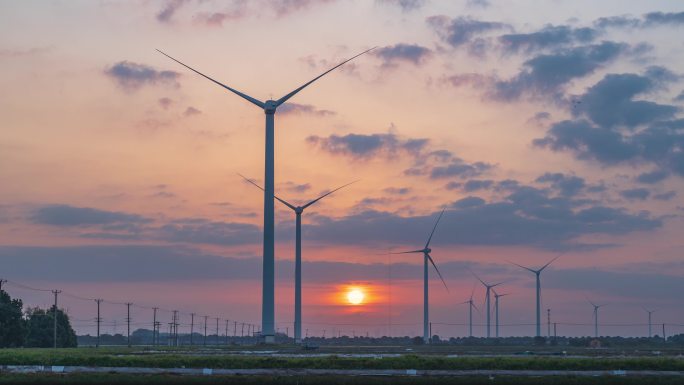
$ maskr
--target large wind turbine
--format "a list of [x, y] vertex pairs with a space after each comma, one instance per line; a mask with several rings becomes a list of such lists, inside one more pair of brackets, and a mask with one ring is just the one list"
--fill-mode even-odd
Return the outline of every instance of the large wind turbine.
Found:
[[656, 310], [648, 310], [648, 309], [644, 307], [643, 309], [648, 313], [648, 337], [651, 338], [652, 336], [652, 313], [656, 312], [654, 311]]
[[562, 255], [558, 255], [546, 264], [539, 269], [535, 270], [518, 264], [513, 262], [509, 262], [519, 267], [529, 271], [535, 274], [536, 278], [536, 336], [539, 337], [541, 336], [541, 291], [540, 276], [541, 272], [553, 262]]
[[430, 255], [431, 250], [429, 247], [430, 242], [438, 224], [445, 210], [442, 210], [423, 249], [403, 252], [391, 253], [392, 254], [422, 253], [424, 257], [424, 323], [424, 329], [423, 338], [425, 343], [429, 343], [430, 339], [429, 332], [429, 313], [428, 290], [428, 261], [432, 264], [448, 292], [448, 288], [442, 276], [435, 263]]
[[320, 78], [346, 63], [374, 49], [374, 47], [342, 62], [277, 100], [267, 100], [263, 102], [226, 85], [200, 72], [159, 50], [156, 51], [192, 71], [250, 102], [263, 110], [265, 114], [265, 173], [264, 206], [263, 265], [262, 282], [262, 333], [266, 343], [275, 343], [275, 337], [274, 298], [275, 294], [274, 281], [274, 171], [274, 118], [277, 108], [305, 88]]
[[473, 306], [477, 311], [477, 308], [474, 303], [473, 299], [474, 291], [475, 287], [474, 286], [470, 296], [468, 300], [461, 303], [459, 304], [469, 304], [469, 337], [473, 337], [473, 316], [472, 318], [473, 312], [472, 313]]
[[510, 294], [511, 293], [506, 293], [500, 294], [495, 291], [497, 290], [493, 290], [495, 298], [495, 335], [497, 339], [499, 336], [499, 298]]
[[598, 309], [606, 305], [607, 304], [604, 304], [598, 305], [589, 300], [588, 299], [589, 303], [593, 306], [593, 312], [595, 327], [595, 338], [599, 338], [598, 325]]
[[[274, 198], [295, 212], [296, 216], [296, 233], [295, 256], [295, 320], [294, 325], [295, 343], [299, 344], [302, 340], [302, 311], [301, 288], [301, 216], [305, 209], [311, 206], [323, 198], [357, 181], [355, 181], [339, 187], [322, 195], [315, 199], [301, 206], [296, 206], [291, 204], [275, 195]], [[262, 190], [263, 188], [251, 180], [240, 174], [238, 174], [248, 182]]]
[[485, 300], [486, 304], [486, 335], [489, 339], [491, 335], [491, 319], [490, 321], [491, 313], [491, 307], [490, 294], [492, 289], [497, 286], [504, 282], [498, 282], [500, 283], [490, 285], [486, 283], [481, 279], [473, 272], [471, 273], [485, 286], [486, 290]]

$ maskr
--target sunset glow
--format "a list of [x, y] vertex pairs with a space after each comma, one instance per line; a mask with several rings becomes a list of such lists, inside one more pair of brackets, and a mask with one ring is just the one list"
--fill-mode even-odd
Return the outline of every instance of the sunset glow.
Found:
[[347, 292], [347, 300], [350, 304], [355, 305], [360, 305], [363, 303], [365, 296], [364, 292], [360, 289], [358, 288], [354, 288]]

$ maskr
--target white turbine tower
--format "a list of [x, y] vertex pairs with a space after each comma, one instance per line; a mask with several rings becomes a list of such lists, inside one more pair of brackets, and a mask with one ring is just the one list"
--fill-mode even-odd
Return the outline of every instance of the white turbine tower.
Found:
[[493, 290], [493, 291], [495, 298], [495, 337], [498, 338], [499, 336], [499, 298], [510, 294], [511, 293], [506, 293], [500, 294], [495, 291], [497, 290]]
[[431, 250], [429, 247], [430, 242], [438, 224], [445, 210], [442, 210], [423, 249], [403, 252], [390, 253], [394, 254], [422, 253], [424, 257], [424, 307], [423, 338], [425, 343], [430, 343], [429, 328], [429, 313], [428, 290], [428, 261], [432, 264], [442, 282], [447, 290], [448, 292], [448, 288], [442, 276], [435, 263], [430, 255]]
[[262, 333], [266, 343], [275, 343], [275, 307], [274, 300], [275, 294], [274, 257], [274, 119], [277, 108], [299, 92], [320, 78], [346, 63], [374, 49], [374, 47], [342, 62], [277, 100], [267, 100], [263, 102], [226, 85], [200, 72], [159, 50], [156, 51], [192, 71], [250, 102], [263, 110], [265, 114], [265, 177], [264, 200], [263, 258], [262, 287]]
[[461, 303], [459, 304], [469, 304], [469, 337], [473, 337], [473, 314], [472, 309], [474, 308], [479, 311], [475, 305], [473, 299], [473, 297], [475, 288], [474, 286], [470, 296], [468, 300]]
[[644, 307], [643, 309], [648, 313], [648, 337], [651, 338], [652, 338], [652, 313], [656, 312], [654, 311], [656, 310], [648, 310], [648, 309]]
[[540, 276], [543, 270], [562, 255], [558, 255], [546, 264], [539, 269], [535, 270], [518, 264], [513, 262], [509, 262], [517, 266], [535, 274], [536, 278], [536, 336], [539, 337], [541, 336], [541, 291]]
[[491, 319], [490, 321], [491, 315], [491, 290], [495, 287], [502, 284], [504, 282], [498, 282], [500, 283], [490, 285], [486, 283], [481, 279], [473, 272], [471, 271], [472, 274], [485, 286], [486, 290], [485, 300], [486, 306], [486, 335], [489, 339], [491, 335]]
[[599, 338], [598, 323], [598, 309], [606, 305], [607, 304], [604, 304], [598, 305], [589, 300], [588, 299], [589, 303], [593, 306], [593, 312], [595, 331], [595, 338]]
[[[302, 248], [301, 235], [301, 218], [303, 211], [325, 197], [339, 190], [356, 182], [355, 181], [339, 187], [322, 195], [315, 199], [301, 206], [295, 206], [275, 195], [274, 198], [289, 208], [293, 210], [296, 215], [296, 232], [295, 255], [295, 319], [294, 323], [295, 343], [302, 343], [302, 301], [301, 278], [301, 252]], [[263, 188], [251, 180], [240, 174], [238, 174], [248, 182], [262, 190]]]

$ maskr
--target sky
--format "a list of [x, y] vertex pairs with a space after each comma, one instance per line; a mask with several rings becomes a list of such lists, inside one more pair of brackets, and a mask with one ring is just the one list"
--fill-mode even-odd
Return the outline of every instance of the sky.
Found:
[[[645, 308], [654, 309], [654, 323], [667, 323], [667, 334], [684, 332], [682, 230], [684, 223], [684, 71], [684, 6], [680, 1], [382, 0], [235, 0], [29, 1], [0, 3], [0, 272], [10, 294], [23, 298], [26, 306], [49, 306], [54, 299], [49, 290], [61, 288], [60, 305], [68, 310], [79, 333], [94, 333], [95, 298], [103, 298], [104, 332], [122, 332], [126, 302], [131, 302], [134, 327], [149, 327], [152, 307], [159, 307], [162, 320], [178, 309], [186, 327], [191, 313], [256, 324], [260, 323], [262, 192], [239, 177], [238, 172], [263, 184], [264, 112], [158, 53], [157, 48], [223, 83], [261, 100], [277, 99], [345, 59], [372, 47], [378, 47], [319, 80], [278, 109], [275, 126], [276, 195], [293, 203], [305, 203], [334, 188], [359, 180], [310, 207], [303, 216], [303, 324], [309, 334], [419, 335], [422, 331], [422, 256], [387, 253], [422, 248], [440, 211], [446, 210], [432, 241], [433, 257], [448, 286], [447, 292], [432, 268], [430, 272], [430, 308], [434, 334], [458, 337], [467, 333], [467, 299], [473, 294], [477, 306], [475, 335], [484, 334], [484, 289], [472, 274], [500, 285], [502, 336], [534, 334], [534, 275], [511, 263], [537, 268], [560, 256], [542, 275], [543, 309], [549, 308], [560, 335], [592, 335], [593, 302], [601, 304], [602, 334], [640, 336], [647, 333]], [[276, 205], [276, 327], [291, 333], [294, 315], [294, 215], [287, 207]], [[346, 302], [346, 293], [356, 286], [367, 294], [359, 306]]]

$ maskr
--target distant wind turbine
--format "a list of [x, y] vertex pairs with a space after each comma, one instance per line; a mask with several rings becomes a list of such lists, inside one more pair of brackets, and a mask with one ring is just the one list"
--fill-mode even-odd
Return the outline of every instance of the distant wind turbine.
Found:
[[448, 288], [442, 276], [435, 263], [430, 255], [431, 249], [428, 247], [439, 222], [445, 210], [442, 210], [438, 217], [426, 243], [423, 249], [401, 252], [390, 253], [394, 254], [422, 253], [424, 257], [424, 320], [423, 324], [424, 328], [423, 338], [425, 343], [429, 343], [430, 339], [429, 332], [429, 313], [428, 290], [428, 261], [432, 264], [442, 282], [447, 290], [448, 292]]
[[540, 276], [541, 272], [562, 255], [562, 254], [557, 256], [550, 261], [539, 269], [535, 270], [528, 267], [523, 266], [513, 262], [509, 262], [517, 266], [535, 274], [536, 278], [536, 336], [539, 337], [541, 336], [541, 291]]
[[275, 286], [274, 263], [275, 259], [274, 252], [274, 119], [277, 108], [308, 86], [325, 75], [348, 62], [374, 49], [375, 47], [347, 59], [277, 100], [267, 100], [263, 102], [226, 85], [200, 72], [159, 50], [157, 51], [172, 60], [203, 77], [239, 96], [262, 109], [265, 113], [266, 122], [265, 127], [265, 173], [264, 206], [263, 264], [262, 281], [262, 333], [266, 343], [275, 343]]
[[[294, 211], [296, 215], [296, 233], [295, 256], [295, 323], [294, 321], [295, 343], [302, 343], [302, 318], [301, 263], [301, 216], [305, 209], [311, 206], [323, 198], [339, 190], [356, 182], [355, 181], [346, 184], [326, 193], [311, 201], [301, 206], [295, 206], [280, 198], [274, 195], [275, 199]], [[238, 174], [248, 182], [262, 190], [263, 188], [251, 180], [240, 174]]]
[[593, 312], [595, 327], [595, 338], [599, 338], [598, 325], [598, 309], [604, 306], [606, 306], [606, 304], [604, 304], [598, 305], [589, 300], [588, 299], [589, 303], [594, 307]]
[[469, 304], [469, 337], [473, 337], [473, 314], [472, 309], [474, 308], [479, 311], [475, 305], [473, 298], [475, 288], [474, 286], [470, 296], [468, 300], [461, 303], [459, 304]]
[[648, 337], [651, 338], [652, 336], [652, 313], [656, 312], [654, 311], [656, 310], [648, 310], [648, 309], [644, 307], [643, 309], [648, 313]]
[[495, 291], [497, 290], [493, 290], [493, 291], [495, 298], [495, 335], [497, 339], [499, 336], [499, 298], [510, 294], [511, 293], [506, 293], [500, 294]]
[[491, 319], [490, 321], [491, 313], [491, 302], [490, 297], [491, 299], [490, 293], [493, 288], [497, 286], [502, 284], [503, 282], [496, 283], [491, 285], [486, 283], [478, 276], [474, 272], [470, 272], [485, 286], [486, 290], [485, 300], [486, 304], [486, 335], [489, 339], [491, 335]]

